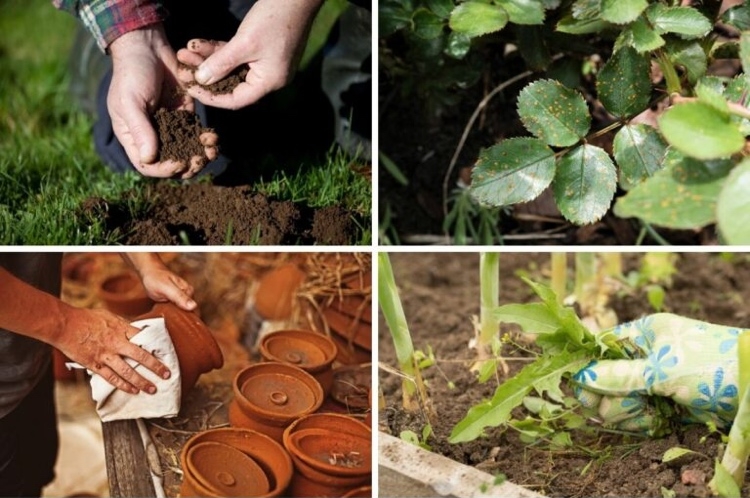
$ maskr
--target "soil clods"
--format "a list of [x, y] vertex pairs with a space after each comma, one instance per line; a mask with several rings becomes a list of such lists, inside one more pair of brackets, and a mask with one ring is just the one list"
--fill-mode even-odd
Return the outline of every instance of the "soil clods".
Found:
[[187, 166], [191, 165], [191, 159], [195, 156], [201, 157], [203, 161], [209, 161], [205, 155], [204, 146], [199, 139], [202, 133], [214, 131], [202, 126], [198, 117], [194, 112], [185, 110], [170, 110], [163, 108], [156, 111], [154, 117], [159, 138], [159, 153], [158, 162], [170, 161], [181, 162]]

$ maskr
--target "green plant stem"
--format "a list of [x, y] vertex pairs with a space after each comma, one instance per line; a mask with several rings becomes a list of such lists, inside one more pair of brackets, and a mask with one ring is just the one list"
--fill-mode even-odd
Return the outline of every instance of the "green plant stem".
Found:
[[667, 86], [667, 93], [671, 95], [672, 93], [682, 94], [682, 88], [679, 76], [673, 64], [669, 59], [668, 55], [662, 49], [657, 52], [657, 60], [664, 75]]
[[480, 253], [480, 283], [481, 287], [480, 292], [481, 296], [480, 317], [480, 333], [477, 347], [480, 359], [486, 359], [493, 340], [498, 333], [499, 329], [499, 322], [493, 315], [493, 310], [499, 305], [499, 253]]
[[594, 253], [586, 252], [580, 252], [575, 255], [576, 266], [575, 271], [575, 284], [574, 289], [576, 300], [580, 306], [582, 312], [585, 316], [596, 307], [595, 298], [596, 300], [596, 257]]
[[[739, 402], [738, 411], [729, 434], [729, 439], [725, 453], [720, 464], [732, 476], [739, 489], [743, 485], [748, 459], [750, 455], [750, 393], [747, 388], [748, 380], [750, 376], [750, 331], [745, 331], [738, 336], [739, 384]], [[708, 484], [713, 490], [717, 489], [716, 477]]]
[[610, 277], [618, 278], [622, 277], [623, 272], [622, 269], [622, 253], [602, 253], [601, 256], [603, 263], [603, 268], [604, 274]]
[[567, 253], [561, 252], [555, 252], [551, 254], [551, 288], [555, 293], [560, 304], [562, 304], [566, 292], [567, 274]]
[[[643, 228], [655, 241], [661, 245], [666, 246], [670, 246], [671, 244], [654, 230], [652, 226], [649, 223], [642, 221]], [[639, 237], [640, 241], [635, 245], [640, 245], [640, 242], [642, 242], [642, 238]]]
[[416, 384], [414, 379], [418, 372], [414, 364], [414, 349], [410, 333], [396, 285], [388, 253], [380, 252], [378, 256], [378, 296], [380, 307], [389, 329], [393, 340], [400, 369], [405, 376], [402, 381], [403, 405], [405, 410], [413, 412], [419, 409]]

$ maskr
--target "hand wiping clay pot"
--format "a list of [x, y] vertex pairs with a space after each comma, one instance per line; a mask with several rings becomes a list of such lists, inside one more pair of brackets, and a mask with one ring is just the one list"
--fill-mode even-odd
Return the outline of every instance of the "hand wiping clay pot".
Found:
[[138, 320], [150, 318], [163, 317], [178, 358], [182, 379], [181, 383], [183, 395], [194, 386], [200, 375], [223, 366], [223, 355], [211, 331], [194, 312], [186, 311], [171, 303], [157, 303], [149, 312], [139, 317]]
[[305, 330], [280, 330], [264, 336], [260, 343], [260, 352], [264, 360], [290, 364], [296, 366], [309, 373], [319, 382], [326, 396], [330, 393], [333, 381], [332, 364], [337, 355], [337, 349], [332, 340], [322, 334]]
[[[289, 455], [280, 444], [269, 437], [252, 430], [231, 428], [222, 428], [201, 432], [190, 438], [183, 447], [180, 460], [183, 471], [183, 480], [180, 490], [180, 496], [260, 496], [265, 497], [288, 496], [286, 492], [292, 477], [293, 466]], [[240, 453], [219, 449], [211, 449], [216, 460], [233, 455], [244, 471], [229, 461], [226, 466], [216, 465], [210, 461], [196, 462], [196, 448], [209, 443], [222, 445]], [[198, 459], [211, 457], [208, 450], [198, 450]], [[259, 468], [262, 472], [262, 477], [258, 472]], [[255, 484], [248, 483], [254, 479]], [[242, 481], [243, 486], [237, 486]]]
[[298, 367], [276, 362], [266, 362], [248, 366], [237, 374], [233, 383], [234, 398], [229, 407], [229, 422], [234, 427], [242, 427], [256, 430], [271, 437], [275, 440], [281, 442], [284, 429], [296, 419], [314, 412], [320, 408], [324, 398], [323, 389], [315, 378]]

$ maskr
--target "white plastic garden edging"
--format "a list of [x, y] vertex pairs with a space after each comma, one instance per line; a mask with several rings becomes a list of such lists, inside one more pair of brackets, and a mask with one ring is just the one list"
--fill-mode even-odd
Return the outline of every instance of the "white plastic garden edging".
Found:
[[379, 453], [378, 457], [379, 471], [378, 488], [380, 496], [397, 497], [426, 497], [443, 496], [463, 498], [514, 497], [523, 498], [544, 498], [542, 495], [507, 481], [494, 485], [495, 477], [476, 468], [461, 464], [441, 455], [429, 452], [387, 434], [378, 433]]

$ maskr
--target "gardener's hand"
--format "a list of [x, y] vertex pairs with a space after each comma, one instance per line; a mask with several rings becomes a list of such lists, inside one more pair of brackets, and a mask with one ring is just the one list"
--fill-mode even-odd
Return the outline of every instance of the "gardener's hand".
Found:
[[[178, 64], [173, 50], [168, 43], [160, 24], [142, 29], [131, 31], [119, 37], [109, 46], [113, 64], [113, 74], [107, 100], [107, 104], [115, 134], [123, 146], [128, 157], [136, 169], [145, 176], [190, 178], [205, 166], [205, 160], [199, 156], [194, 156], [189, 164], [173, 161], [158, 162], [158, 138], [150, 118], [158, 108], [193, 110], [194, 104], [179, 85], [176, 77]], [[199, 138], [205, 147], [205, 153], [210, 161], [217, 157], [217, 137], [215, 133], [205, 133]]]
[[[177, 56], [181, 63], [198, 68], [195, 73], [183, 68], [179, 77], [187, 86], [189, 95], [210, 106], [232, 109], [237, 109], [252, 104], [271, 91], [281, 88], [291, 81], [304, 48], [313, 18], [323, 0], [258, 0], [246, 15], [234, 37], [228, 42], [213, 43], [199, 39], [189, 41], [186, 48], [178, 51]], [[238, 85], [231, 94], [217, 95], [197, 85], [189, 84], [194, 80], [203, 85], [210, 85], [222, 79], [234, 69], [244, 64], [250, 67], [244, 82]]]
[[626, 341], [626, 348], [633, 358], [628, 360], [605, 360], [593, 362], [574, 376], [576, 395], [584, 406], [595, 409], [604, 423], [624, 430], [657, 433], [661, 431], [663, 422], [656, 407], [659, 398], [670, 398], [683, 409], [685, 422], [701, 422], [712, 421], [720, 427], [730, 424], [736, 412], [738, 399], [738, 376], [737, 341], [741, 329], [705, 323], [671, 314], [662, 313], [650, 315], [636, 321], [619, 325], [609, 332]]
[[152, 355], [129, 341], [139, 330], [120, 317], [105, 310], [89, 310], [63, 305], [61, 309], [63, 319], [55, 336], [49, 341], [71, 359], [95, 373], [120, 390], [133, 394], [143, 391], [152, 394], [156, 392], [156, 387], [150, 382], [140, 375], [126, 362], [124, 358], [131, 358], [166, 380], [171, 372]]
[[157, 253], [122, 253], [122, 258], [135, 269], [139, 276], [149, 297], [155, 302], [172, 302], [184, 310], [191, 311], [197, 307], [197, 303], [192, 298], [195, 289], [183, 279], [168, 269]]

